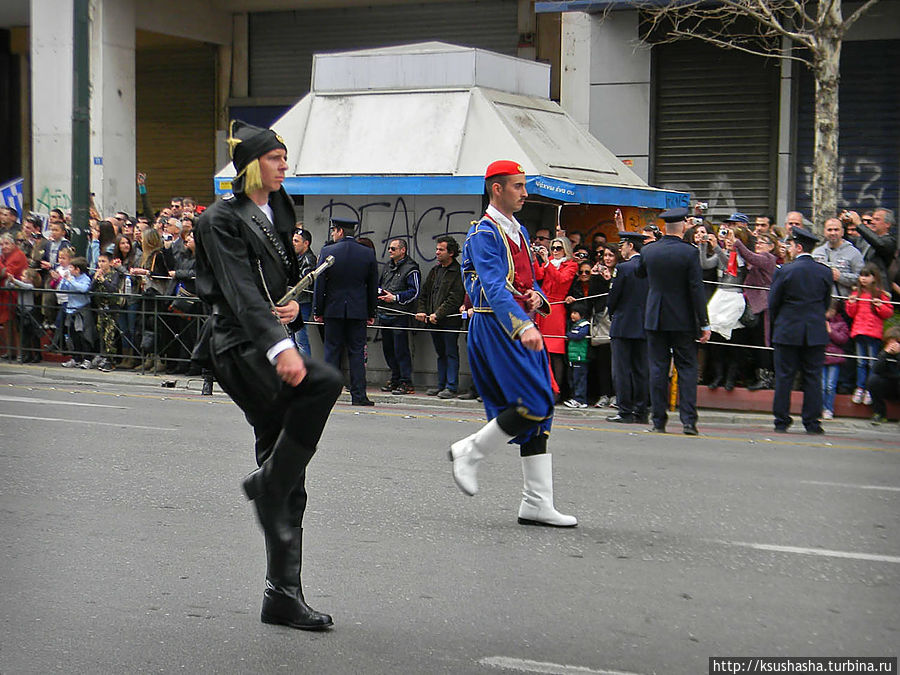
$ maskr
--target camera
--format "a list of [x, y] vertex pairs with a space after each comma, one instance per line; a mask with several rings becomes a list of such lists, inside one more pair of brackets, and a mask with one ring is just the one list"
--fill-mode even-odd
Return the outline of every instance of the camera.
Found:
[[708, 209], [708, 202], [701, 202], [697, 201], [695, 205], [695, 208], [701, 211], [707, 211]]
[[718, 233], [720, 237], [725, 237], [729, 236], [730, 232], [727, 228], [720, 228]]
[[541, 246], [536, 244], [532, 244], [531, 247], [531, 252], [537, 256], [540, 252]]

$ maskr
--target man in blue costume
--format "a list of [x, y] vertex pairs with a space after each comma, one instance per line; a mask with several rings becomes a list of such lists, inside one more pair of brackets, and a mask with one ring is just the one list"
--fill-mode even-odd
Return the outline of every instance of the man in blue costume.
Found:
[[548, 360], [542, 337], [532, 321], [533, 312], [549, 313], [549, 303], [535, 283], [527, 230], [512, 216], [524, 206], [527, 195], [524, 170], [516, 162], [501, 160], [488, 165], [485, 178], [490, 203], [484, 216], [470, 228], [463, 250], [462, 271], [464, 284], [474, 309], [468, 333], [468, 356], [475, 386], [483, 400], [489, 422], [475, 433], [452, 444], [450, 450], [454, 480], [463, 492], [471, 496], [478, 492], [477, 466], [486, 455], [509, 442], [519, 444], [524, 480], [523, 497], [518, 514], [518, 523], [573, 528], [578, 522], [574, 516], [558, 513], [553, 504], [552, 464], [547, 448], [554, 405]]

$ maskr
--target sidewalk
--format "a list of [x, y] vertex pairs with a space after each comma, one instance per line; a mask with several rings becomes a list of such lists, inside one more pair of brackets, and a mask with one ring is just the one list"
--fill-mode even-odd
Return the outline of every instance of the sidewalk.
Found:
[[[141, 374], [137, 371], [120, 371], [102, 372], [97, 370], [67, 369], [56, 363], [44, 362], [40, 364], [20, 364], [0, 362], [0, 379], [13, 373], [46, 379], [48, 383], [113, 383], [118, 386], [127, 385], [178, 390], [200, 395], [203, 380], [198, 376]], [[376, 386], [368, 389], [368, 397], [376, 403], [376, 408], [405, 405], [441, 407], [483, 412], [482, 404], [478, 400], [440, 399], [426, 395], [423, 388], [422, 393], [398, 396], [383, 392]], [[744, 425], [770, 428], [772, 424], [772, 414], [742, 410], [725, 410], [701, 407], [699, 425], [707, 423], [718, 425]], [[873, 431], [896, 435], [900, 427], [895, 421], [874, 427], [867, 419], [839, 417], [831, 421], [823, 421], [824, 429], [845, 432], [859, 430]], [[606, 417], [615, 413], [613, 408], [570, 409], [559, 405], [554, 413], [557, 420], [569, 420], [581, 424], [588, 422], [607, 424]], [[338, 401], [350, 403], [350, 395], [345, 388]], [[219, 386], [214, 384], [214, 395], [221, 397], [226, 396]], [[677, 413], [670, 413], [670, 421], [678, 422]], [[641, 425], [634, 425], [635, 429], [639, 429]], [[363, 411], [372, 408], [359, 408]]]

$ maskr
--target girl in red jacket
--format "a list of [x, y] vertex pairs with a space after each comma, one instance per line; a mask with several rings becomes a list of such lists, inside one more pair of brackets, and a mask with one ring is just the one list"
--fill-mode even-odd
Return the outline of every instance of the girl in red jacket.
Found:
[[[846, 310], [852, 321], [850, 336], [855, 340], [857, 356], [875, 358], [880, 348], [885, 320], [891, 316], [893, 311], [889, 295], [883, 290], [880, 271], [873, 263], [867, 263], [862, 269], [859, 275], [859, 288], [852, 293], [846, 304]], [[859, 358], [857, 364], [857, 386], [851, 399], [856, 404], [872, 405], [871, 395], [865, 388], [870, 368], [870, 361], [865, 358]]]

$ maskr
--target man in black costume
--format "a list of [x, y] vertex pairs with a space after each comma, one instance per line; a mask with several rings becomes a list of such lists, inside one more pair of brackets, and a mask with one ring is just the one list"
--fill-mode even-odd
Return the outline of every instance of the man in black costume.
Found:
[[272, 131], [233, 121], [228, 141], [237, 176], [232, 185], [233, 196], [217, 202], [202, 214], [195, 232], [198, 295], [213, 307], [213, 314], [194, 356], [210, 361], [217, 381], [242, 410], [255, 432], [257, 469], [243, 480], [244, 492], [253, 502], [266, 540], [267, 576], [260, 620], [306, 630], [325, 630], [334, 624], [330, 616], [307, 606], [301, 588], [302, 519], [308, 497], [305, 487], [306, 470], [342, 386], [340, 374], [330, 366], [299, 354], [288, 332], [303, 326], [296, 300], [276, 305], [288, 287], [298, 281], [298, 267], [291, 240], [295, 219], [292, 203], [282, 186], [287, 167], [285, 142]]

